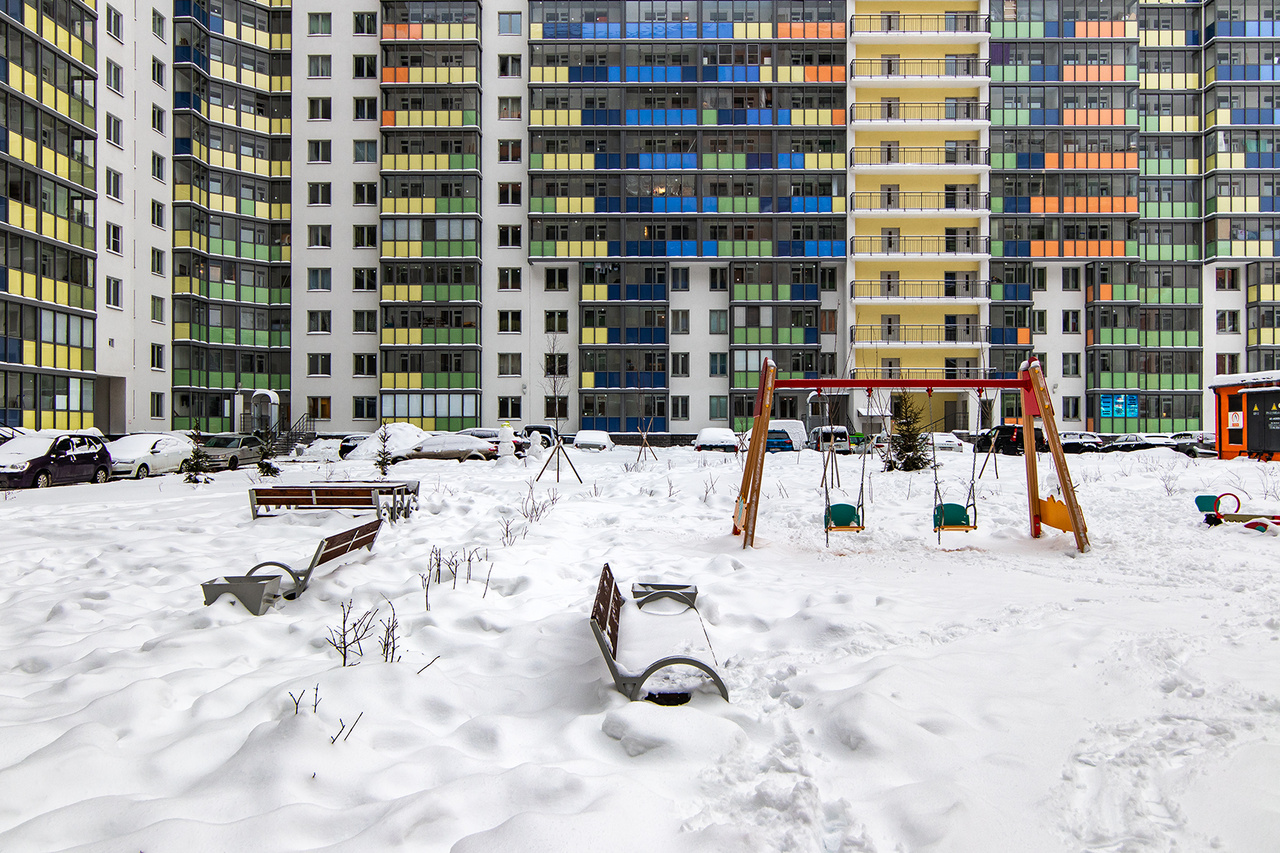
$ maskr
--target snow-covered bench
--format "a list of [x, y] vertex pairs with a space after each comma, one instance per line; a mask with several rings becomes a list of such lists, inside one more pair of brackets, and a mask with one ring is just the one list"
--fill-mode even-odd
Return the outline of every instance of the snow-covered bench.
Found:
[[[249, 488], [249, 501], [253, 518], [268, 514], [265, 510], [285, 509], [296, 510], [338, 510], [370, 511], [385, 515], [392, 522], [399, 516], [401, 507], [408, 508], [405, 484], [389, 482], [385, 483], [366, 483], [345, 485], [313, 484], [305, 486], [258, 486]], [[390, 502], [384, 507], [381, 499], [383, 495], [390, 495]]]
[[[619, 649], [619, 631], [625, 604], [609, 565], [604, 564], [590, 618], [591, 627], [619, 692], [633, 700], [640, 699], [643, 684], [658, 671], [672, 667], [686, 666], [699, 670], [712, 680], [725, 700], [729, 699], [727, 688], [713, 666], [704, 657], [714, 660], [701, 620], [693, 606], [696, 588], [679, 585], [637, 585], [638, 605], [626, 609], [626, 643]], [[689, 606], [683, 611], [669, 614], [646, 613], [640, 607], [659, 598], [670, 598]], [[661, 590], [662, 595], [650, 594]]]

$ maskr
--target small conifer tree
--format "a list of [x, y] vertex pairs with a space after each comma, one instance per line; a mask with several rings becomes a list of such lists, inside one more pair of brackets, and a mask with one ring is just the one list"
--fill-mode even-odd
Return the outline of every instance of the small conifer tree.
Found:
[[272, 461], [275, 454], [274, 442], [270, 441], [271, 436], [267, 434], [264, 438], [261, 448], [261, 458], [257, 464], [260, 476], [265, 477], [277, 477], [281, 473], [279, 467]]
[[931, 463], [925, 444], [926, 439], [922, 432], [921, 410], [911, 397], [904, 395], [901, 399], [899, 412], [892, 422], [893, 433], [890, 439], [890, 455], [886, 462], [886, 470], [897, 468], [906, 471], [922, 470], [929, 467]]
[[208, 481], [208, 476], [212, 467], [210, 458], [202, 443], [202, 437], [198, 428], [191, 437], [194, 442], [194, 448], [191, 456], [185, 464], [185, 482], [192, 483], [200, 483]]
[[386, 477], [394, 461], [389, 446], [389, 430], [384, 423], [378, 431], [378, 450], [374, 460], [375, 466], [382, 477]]

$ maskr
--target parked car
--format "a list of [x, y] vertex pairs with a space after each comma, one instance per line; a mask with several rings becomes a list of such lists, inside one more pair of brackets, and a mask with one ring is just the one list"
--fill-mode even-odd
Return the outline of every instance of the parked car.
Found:
[[806, 447], [822, 452], [831, 449], [840, 454], [848, 454], [852, 452], [849, 433], [846, 427], [834, 425], [814, 428], [810, 431], [806, 443]]
[[1176, 450], [1176, 444], [1171, 435], [1154, 433], [1132, 433], [1121, 435], [1115, 440], [1105, 446], [1105, 452], [1129, 452], [1164, 447]]
[[[1009, 455], [1021, 455], [1023, 451], [1023, 426], [1015, 424], [1005, 424], [991, 428], [979, 436], [975, 444], [975, 451], [979, 453], [985, 453], [990, 451], [994, 445], [995, 452]], [[1035, 443], [1037, 452], [1049, 452], [1048, 444], [1041, 429], [1037, 427], [1035, 431]]]
[[497, 441], [459, 433], [447, 433], [429, 436], [410, 448], [394, 453], [392, 459], [396, 463], [409, 459], [455, 459], [459, 461], [496, 459], [497, 455]]
[[117, 477], [129, 477], [143, 479], [151, 474], [159, 474], [183, 470], [194, 450], [194, 442], [185, 436], [170, 434], [144, 434], [127, 435], [106, 445], [111, 457], [111, 475]]
[[1171, 436], [1175, 443], [1175, 448], [1191, 457], [1217, 456], [1216, 439], [1215, 433], [1209, 432], [1192, 431], [1175, 433]]
[[339, 459], [343, 459], [362, 443], [370, 437], [371, 433], [358, 433], [345, 436], [340, 442], [338, 451]]
[[[772, 419], [769, 423], [766, 439], [766, 453], [798, 451], [806, 446], [807, 436], [803, 425], [799, 420], [781, 419]], [[749, 430], [743, 437], [743, 446], [749, 446], [753, 430]]]
[[221, 433], [204, 436], [202, 444], [210, 460], [211, 467], [235, 470], [241, 465], [259, 462], [262, 458], [262, 441], [256, 436], [231, 433]]
[[965, 445], [963, 441], [956, 436], [950, 433], [930, 433], [929, 436], [932, 442], [934, 452], [958, 452], [963, 453], [965, 449]]
[[31, 431], [21, 427], [7, 426], [0, 425], [0, 445], [6, 442], [10, 439], [25, 434], [29, 434]]
[[700, 430], [693, 444], [695, 450], [700, 451], [706, 450], [711, 451], [731, 452], [736, 453], [740, 448], [738, 437], [731, 429], [720, 427], [708, 427]]
[[539, 441], [545, 449], [553, 446], [561, 441], [561, 437], [555, 427], [549, 424], [525, 424], [520, 433], [531, 442]]
[[1098, 434], [1090, 432], [1066, 431], [1059, 434], [1064, 453], [1101, 452], [1104, 447], [1104, 442]]
[[601, 451], [612, 450], [615, 445], [607, 432], [596, 430], [581, 430], [574, 437], [574, 447], [578, 449], [587, 449]]
[[12, 489], [32, 487], [41, 488], [64, 483], [96, 482], [103, 483], [108, 480], [111, 463], [111, 458], [101, 437], [83, 433], [63, 433], [42, 431], [13, 437], [0, 446], [0, 488]]
[[[498, 451], [500, 430], [496, 428], [467, 428], [460, 431], [456, 434], [472, 436], [491, 442], [496, 456]], [[520, 433], [514, 433], [513, 440], [516, 456], [523, 456], [527, 451], [531, 443], [528, 437]]]

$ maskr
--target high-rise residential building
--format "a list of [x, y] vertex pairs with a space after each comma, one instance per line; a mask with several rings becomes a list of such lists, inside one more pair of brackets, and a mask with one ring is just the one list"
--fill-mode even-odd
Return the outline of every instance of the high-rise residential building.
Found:
[[[1277, 367], [1275, 198], [1274, 9], [1258, 2], [1146, 3], [1129, 0], [670, 0], [307, 0], [168, 0], [135, 6], [65, 0], [0, 0], [1, 214], [0, 422], [36, 427], [256, 429], [309, 416], [321, 432], [367, 431], [389, 419], [433, 429], [562, 419], [567, 428], [691, 432], [705, 425], [745, 426], [762, 360], [772, 357], [782, 378], [1006, 376], [1039, 355], [1063, 426], [1104, 432], [1171, 431], [1200, 426], [1208, 376]], [[975, 429], [1019, 414], [1016, 396], [939, 389], [922, 400], [935, 429]], [[830, 410], [862, 429], [881, 429], [896, 404], [893, 392], [853, 392]], [[781, 391], [773, 411], [782, 418], [812, 415], [807, 393]]]

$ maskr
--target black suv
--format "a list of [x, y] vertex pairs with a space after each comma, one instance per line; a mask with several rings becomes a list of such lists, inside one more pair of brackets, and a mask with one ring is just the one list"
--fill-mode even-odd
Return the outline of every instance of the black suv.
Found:
[[[1008, 424], [995, 427], [980, 435], [975, 444], [975, 452], [980, 453], [989, 452], [992, 448], [993, 442], [995, 451], [1007, 455], [1021, 455], [1023, 451], [1023, 427], [1015, 424]], [[1035, 432], [1036, 452], [1048, 452], [1049, 446], [1040, 428], [1036, 428]]]

